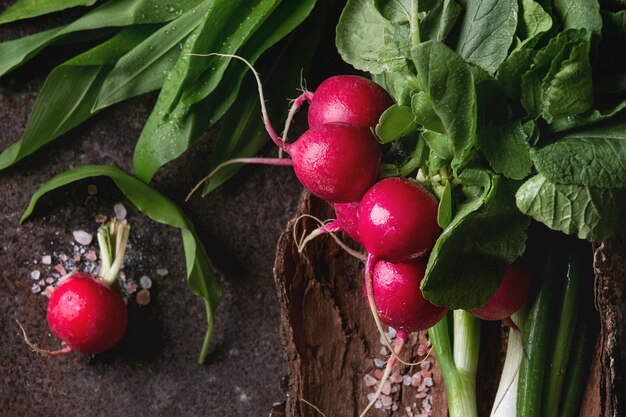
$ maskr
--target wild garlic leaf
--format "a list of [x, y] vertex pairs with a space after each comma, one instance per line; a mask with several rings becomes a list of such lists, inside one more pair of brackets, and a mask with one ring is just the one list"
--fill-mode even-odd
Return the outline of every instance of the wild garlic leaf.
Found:
[[458, 55], [444, 44], [440, 42], [427, 41], [414, 48], [412, 52], [414, 62], [417, 69], [417, 75], [422, 91], [429, 95], [435, 113], [441, 121], [446, 135], [451, 139], [453, 146], [453, 152], [452, 167], [455, 171], [464, 165], [476, 141], [476, 125], [477, 121], [476, 94], [474, 87], [473, 77], [468, 64]]
[[576, 132], [565, 136], [554, 143], [539, 149], [533, 149], [532, 157], [538, 172], [551, 182], [557, 184], [572, 184], [603, 188], [626, 188], [626, 122], [621, 122], [596, 129]]
[[193, 292], [204, 300], [207, 317], [207, 329], [198, 362], [203, 363], [207, 355], [208, 347], [214, 324], [215, 312], [222, 296], [220, 285], [216, 274], [211, 267], [201, 242], [196, 233], [193, 225], [178, 206], [160, 193], [119, 168], [111, 165], [88, 165], [69, 170], [61, 173], [52, 178], [38, 189], [32, 198], [20, 221], [25, 221], [32, 213], [36, 204], [46, 193], [76, 181], [97, 176], [105, 176], [113, 180], [123, 194], [143, 213], [154, 221], [179, 228], [181, 232], [185, 254], [188, 286]]
[[440, 133], [444, 133], [445, 131], [441, 120], [434, 110], [433, 105], [428, 94], [422, 91], [419, 91], [412, 95], [411, 106], [417, 123], [427, 129], [433, 131]]
[[521, 12], [517, 30], [517, 35], [521, 41], [516, 50], [527, 48], [533, 48], [544, 34], [550, 30], [553, 24], [552, 17], [542, 7], [539, 3], [533, 0], [522, 0], [520, 3]]
[[155, 7], [154, 0], [110, 0], [81, 17], [68, 25], [55, 28], [14, 40], [0, 43], [0, 77], [29, 60], [47, 46], [57, 41], [83, 41], [85, 36], [79, 32], [107, 28], [128, 26], [138, 24], [149, 24], [166, 22], [174, 19], [193, 7], [202, 2], [202, 0], [180, 0], [170, 7]]
[[467, 7], [461, 25], [459, 38], [456, 49], [460, 56], [470, 62], [477, 64], [492, 75], [495, 73], [507, 56], [507, 52], [513, 41], [515, 35], [517, 24], [518, 5], [516, 0], [478, 0], [467, 2]]
[[90, 6], [96, 3], [96, 0], [18, 0], [7, 9], [0, 14], [0, 24], [7, 23], [30, 18], [64, 10], [70, 8], [81, 6]]
[[570, 115], [558, 118], [555, 118], [549, 126], [550, 130], [554, 132], [564, 132], [576, 128], [591, 125], [608, 120], [626, 109], [626, 100], [619, 103], [614, 107], [606, 111], [602, 111], [595, 109], [579, 115]]
[[[207, 83], [218, 83], [214, 92], [197, 103], [188, 104], [179, 98], [187, 88], [183, 86], [192, 68], [194, 73], [206, 70], [206, 61], [201, 57], [189, 56], [190, 53], [205, 53], [214, 51], [231, 52], [222, 50], [222, 42], [211, 37], [218, 43], [212, 46], [206, 44], [206, 40], [200, 43], [191, 42], [185, 44], [168, 82], [164, 84], [156, 104], [143, 130], [135, 149], [133, 164], [136, 175], [145, 182], [149, 182], [160, 167], [176, 158], [186, 151], [199, 136], [222, 117], [236, 99], [244, 75], [249, 69], [240, 62], [225, 58], [215, 57], [216, 71], [208, 74]], [[311, 11], [315, 0], [307, 0], [298, 2], [282, 2], [279, 7], [263, 20], [261, 27], [257, 27], [254, 35], [236, 52], [254, 64], [260, 55], [302, 23]], [[237, 20], [256, 27], [259, 22], [252, 18], [248, 20], [234, 4], [229, 3], [229, 7], [236, 7], [229, 12], [239, 15]], [[195, 39], [205, 30], [205, 26], [212, 27], [208, 20], [196, 28], [190, 36]], [[216, 70], [225, 63], [229, 65], [229, 71]], [[190, 89], [187, 97], [191, 98], [193, 94]], [[206, 49], [199, 50], [193, 49], [201, 46]], [[219, 36], [228, 37], [228, 33], [223, 33]], [[255, 18], [262, 18], [256, 13]], [[192, 90], [194, 85], [190, 84]]]
[[530, 155], [530, 146], [528, 142], [528, 138], [520, 120], [515, 120], [500, 126], [485, 126], [480, 129], [478, 135], [478, 146], [486, 157], [494, 171], [512, 179], [521, 180], [527, 177], [531, 172], [533, 165]]
[[[424, 296], [435, 304], [448, 306], [455, 309], [468, 309], [477, 307], [485, 303], [500, 285], [505, 268], [525, 251], [526, 231], [530, 220], [515, 208], [514, 192], [517, 184], [484, 171], [478, 178], [483, 178], [480, 183], [473, 184], [468, 181], [468, 186], [480, 187], [480, 194], [459, 205], [451, 222], [439, 237], [430, 255], [425, 277], [421, 285]], [[484, 177], [488, 178], [488, 184], [484, 183]]]
[[39, 149], [89, 118], [93, 115], [92, 109], [106, 76], [118, 59], [148, 37], [155, 28], [151, 26], [136, 26], [122, 31], [109, 40], [54, 68], [47, 78], [36, 100], [21, 139], [0, 153], [0, 170], [4, 169]]
[[591, 187], [573, 184], [555, 184], [548, 181], [543, 175], [538, 174], [525, 182], [516, 193], [516, 203], [520, 211], [553, 229], [569, 234], [576, 234], [579, 238], [594, 241], [600, 241], [626, 233], [626, 223], [624, 219], [626, 215], [626, 188], [618, 188], [612, 189]]

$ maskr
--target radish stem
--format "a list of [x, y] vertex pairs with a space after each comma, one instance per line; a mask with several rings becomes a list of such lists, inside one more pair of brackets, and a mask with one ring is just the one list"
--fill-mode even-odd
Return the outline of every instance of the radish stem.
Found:
[[[480, 324], [478, 320], [470, 316], [469, 313], [459, 314], [455, 310], [455, 333], [454, 354], [451, 346], [448, 320], [446, 316], [427, 331], [445, 381], [449, 410], [449, 417], [477, 417], [476, 396], [476, 369], [480, 331]], [[461, 353], [462, 348], [468, 348], [468, 353]], [[454, 363], [457, 358], [459, 363]]]
[[516, 407], [520, 365], [524, 354], [524, 350], [521, 333], [523, 330], [526, 317], [526, 309], [523, 307], [512, 315], [510, 319], [512, 325], [509, 330], [506, 356], [500, 381], [490, 416], [495, 417], [516, 417], [517, 413]]
[[286, 119], [284, 128], [281, 139], [285, 142], [287, 141], [288, 131], [292, 122], [293, 118], [295, 114], [300, 108], [304, 102], [309, 101], [309, 102], [314, 98], [314, 93], [305, 90], [301, 95], [294, 100], [292, 105], [289, 111]]
[[130, 225], [124, 220], [121, 221], [113, 220], [102, 225], [98, 231], [98, 237], [101, 253], [102, 263], [99, 273], [99, 277], [102, 282], [110, 286], [114, 283], [120, 270], [121, 270], [130, 230]]

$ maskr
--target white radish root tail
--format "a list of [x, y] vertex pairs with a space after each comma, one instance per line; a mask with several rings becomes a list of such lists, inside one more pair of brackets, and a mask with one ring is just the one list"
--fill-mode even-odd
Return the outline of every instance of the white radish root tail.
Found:
[[40, 348], [34, 343], [30, 340], [24, 328], [17, 319], [16, 322], [21, 330], [25, 343], [35, 352], [44, 357], [48, 357], [64, 355], [69, 353], [73, 350], [68, 346], [61, 349], [53, 351], [45, 349]]
[[326, 415], [316, 406], [310, 402], [304, 399], [305, 398], [300, 398], [299, 401], [303, 403], [304, 403], [312, 408], [323, 417], [326, 417]]
[[[350, 247], [338, 237], [334, 233], [342, 230], [341, 228], [336, 230], [320, 230], [331, 225], [331, 224], [337, 220], [331, 219], [324, 221], [314, 216], [306, 214], [304, 214], [297, 217], [294, 223], [293, 236], [294, 241], [298, 249], [298, 253], [302, 254], [305, 258], [310, 261], [303, 252], [306, 244], [318, 236], [322, 234], [328, 233], [344, 251], [355, 258], [365, 262], [366, 258], [365, 254], [358, 252]], [[314, 220], [318, 223], [319, 227], [308, 235], [306, 235], [306, 230], [303, 231], [302, 236], [298, 237], [296, 233], [296, 224], [303, 218], [310, 218]]]
[[213, 169], [209, 174], [199, 181], [193, 189], [189, 193], [185, 199], [186, 203], [190, 198], [198, 189], [201, 185], [207, 181], [220, 170], [225, 167], [230, 165], [237, 164], [260, 164], [264, 165], [287, 166], [293, 166], [293, 161], [290, 159], [268, 158], [236, 158], [223, 162]]

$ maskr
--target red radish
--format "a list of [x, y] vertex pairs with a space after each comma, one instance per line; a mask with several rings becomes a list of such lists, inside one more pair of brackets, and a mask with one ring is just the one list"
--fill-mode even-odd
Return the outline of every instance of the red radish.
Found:
[[420, 284], [424, 276], [426, 267], [426, 260], [422, 259], [409, 263], [391, 263], [383, 261], [379, 261], [372, 267], [373, 256], [369, 255], [366, 265], [366, 295], [380, 331], [382, 331], [379, 321], [396, 329], [396, 335], [395, 346], [392, 350], [393, 354], [389, 359], [384, 373], [379, 383], [379, 387], [374, 397], [362, 413], [361, 417], [369, 410], [381, 393], [383, 384], [388, 378], [409, 333], [428, 329], [444, 317], [448, 311], [447, 307], [436, 306], [424, 299], [420, 289]]
[[437, 221], [438, 202], [434, 196], [419, 184], [411, 180], [396, 178], [389, 178], [380, 181], [370, 188], [359, 203], [358, 212], [358, 229], [361, 242], [365, 248], [376, 260], [380, 259], [391, 262], [406, 262], [419, 257], [431, 250], [441, 231]]
[[489, 301], [481, 307], [469, 310], [469, 313], [481, 319], [490, 321], [503, 320], [508, 318], [514, 313], [522, 307], [530, 290], [532, 278], [529, 272], [522, 261], [518, 260], [508, 266], [505, 271], [503, 279], [499, 287]]
[[291, 144], [283, 144], [283, 149], [292, 156], [295, 174], [303, 185], [315, 195], [329, 202], [342, 203], [358, 201], [368, 189], [376, 180], [381, 157], [380, 148], [369, 130], [345, 123], [329, 123], [308, 130], [295, 142]]
[[[293, 143], [286, 143], [278, 135], [272, 126], [267, 113], [261, 81], [257, 73], [249, 62], [239, 56], [222, 54], [210, 54], [238, 59], [248, 65], [256, 78], [264, 123], [267, 132], [277, 146], [291, 156], [296, 175], [305, 188], [315, 195], [331, 203], [340, 203], [358, 201], [377, 178], [381, 156], [381, 150], [370, 129], [347, 123], [328, 123], [311, 128]], [[281, 159], [271, 160], [266, 158], [258, 163], [274, 165], [286, 165], [285, 160]], [[212, 173], [199, 183], [211, 177]]]
[[321, 83], [313, 94], [308, 112], [308, 122], [310, 128], [320, 125], [333, 122], [344, 122], [363, 127], [375, 127], [382, 113], [393, 104], [392, 98], [381, 86], [370, 80], [362, 77], [349, 75], [340, 75], [328, 78]]
[[98, 236], [102, 261], [98, 277], [76, 272], [60, 284], [54, 291], [50, 299], [47, 310], [47, 318], [51, 331], [63, 341], [66, 347], [55, 351], [51, 351], [38, 348], [29, 341], [23, 329], [25, 340], [35, 351], [45, 356], [51, 356], [65, 354], [74, 350], [90, 354], [97, 354], [109, 349], [118, 342], [125, 332], [128, 321], [128, 314], [126, 305], [119, 293], [110, 287], [114, 283], [121, 268], [127, 244], [130, 228], [126, 221], [113, 220], [99, 227]]
[[100, 353], [107, 350], [117, 343], [123, 335], [127, 327], [128, 317], [126, 305], [118, 293], [95, 277], [79, 273], [75, 273], [56, 288], [49, 302], [47, 310], [47, 317], [50, 328], [55, 335], [66, 343], [70, 349], [85, 353], [92, 354]]
[[338, 203], [332, 204], [336, 214], [336, 221], [340, 224], [343, 231], [354, 240], [360, 243], [360, 240], [358, 230], [358, 219], [357, 215], [359, 202], [352, 202], [348, 203]]
[[373, 270], [373, 292], [377, 311], [381, 321], [397, 330], [401, 330], [408, 333], [426, 330], [438, 322], [447, 312], [449, 308], [436, 306], [424, 298], [420, 289], [420, 284], [424, 276], [426, 268], [426, 259], [420, 259], [410, 263], [393, 263], [382, 261], [377, 262]]

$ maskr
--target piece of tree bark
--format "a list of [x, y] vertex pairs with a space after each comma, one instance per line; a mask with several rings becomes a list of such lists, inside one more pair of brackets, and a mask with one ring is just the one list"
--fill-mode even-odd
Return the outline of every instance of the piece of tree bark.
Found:
[[[276, 285], [281, 306], [281, 333], [289, 367], [289, 387], [285, 410], [287, 417], [319, 416], [313, 405], [329, 417], [357, 417], [368, 403], [367, 395], [375, 391], [375, 387], [365, 385], [364, 377], [368, 374], [373, 376], [378, 368], [374, 364], [373, 358], [387, 360], [381, 353], [380, 337], [368, 308], [363, 288], [363, 263], [350, 256], [339, 247], [330, 236], [321, 236], [309, 243], [302, 254], [298, 253], [294, 235], [300, 238], [305, 231], [310, 232], [319, 225], [308, 218], [290, 221], [278, 244], [275, 268]], [[441, 374], [431, 354], [428, 358], [434, 386], [428, 390], [434, 417], [447, 416], [447, 408]], [[422, 409], [423, 399], [416, 398], [418, 388], [400, 383], [394, 383], [398, 390], [390, 395], [398, 410], [394, 415], [401, 415], [407, 406], [417, 415]], [[325, 203], [304, 193], [297, 215], [306, 214], [325, 220], [333, 215], [332, 209]], [[425, 333], [410, 336], [401, 355], [405, 361], [414, 362], [424, 358], [417, 353], [419, 344], [428, 344]], [[419, 365], [407, 367], [397, 363], [394, 371], [411, 376], [420, 371]], [[348, 239], [343, 235], [338, 236], [343, 239]]]
[[601, 417], [615, 417], [626, 416], [626, 387], [624, 383], [626, 368], [626, 332], [625, 328], [626, 308], [624, 293], [626, 281], [626, 238], [619, 238], [604, 242], [594, 248], [595, 296], [595, 303], [601, 319], [600, 336], [600, 347], [596, 354], [600, 356], [599, 395]]

